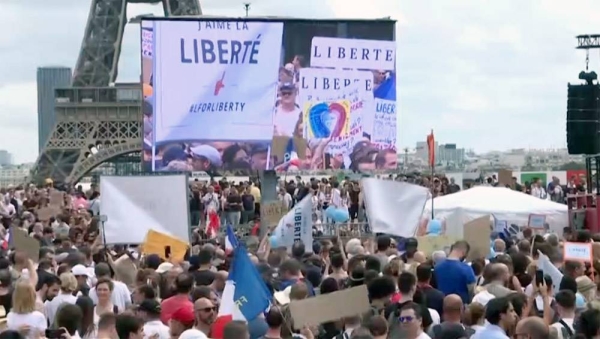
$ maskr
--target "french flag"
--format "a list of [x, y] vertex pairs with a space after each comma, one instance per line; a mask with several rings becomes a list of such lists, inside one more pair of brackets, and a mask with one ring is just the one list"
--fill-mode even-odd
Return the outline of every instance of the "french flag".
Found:
[[220, 219], [216, 210], [212, 208], [210, 208], [207, 213], [207, 219], [206, 235], [211, 239], [217, 238], [220, 225]]
[[[247, 321], [234, 302], [235, 288], [235, 284], [231, 276], [230, 276], [226, 282], [222, 295], [217, 317], [214, 322], [211, 331], [212, 338], [217, 339], [223, 339], [223, 331], [226, 324], [234, 320]], [[226, 253], [232, 253], [239, 244], [232, 227], [229, 223], [226, 229], [226, 234], [225, 243]]]
[[5, 249], [5, 251], [9, 249], [11, 233], [11, 228], [9, 228], [4, 238], [1, 246], [4, 251]]
[[238, 241], [235, 235], [235, 233], [231, 224], [227, 224], [226, 229], [225, 246], [225, 250], [226, 254], [231, 254], [238, 245]]

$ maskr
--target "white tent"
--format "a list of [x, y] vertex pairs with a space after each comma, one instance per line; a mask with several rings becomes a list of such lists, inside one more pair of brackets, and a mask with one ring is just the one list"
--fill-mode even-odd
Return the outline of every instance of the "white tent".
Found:
[[[549, 225], [550, 230], [561, 235], [563, 227], [568, 226], [568, 206], [547, 200], [539, 199], [521, 192], [515, 191], [502, 187], [479, 186], [452, 194], [435, 198], [433, 202], [434, 218], [444, 221], [447, 235], [463, 236], [463, 225], [472, 220], [486, 215], [490, 215], [497, 220], [506, 220], [508, 224], [515, 224], [519, 226], [527, 226], [530, 214], [546, 215], [546, 221]], [[431, 216], [431, 199], [426, 203], [425, 216]]]

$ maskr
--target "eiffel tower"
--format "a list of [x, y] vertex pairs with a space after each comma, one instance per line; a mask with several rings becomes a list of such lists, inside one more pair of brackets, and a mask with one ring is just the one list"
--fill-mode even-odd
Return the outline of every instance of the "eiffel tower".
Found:
[[165, 16], [198, 16], [203, 14], [198, 0], [92, 0], [81, 48], [72, 80], [72, 88], [57, 89], [55, 94], [56, 106], [56, 123], [31, 173], [30, 181], [40, 183], [49, 177], [57, 184], [74, 184], [97, 166], [115, 157], [142, 151], [142, 114], [141, 110], [142, 96], [140, 84], [127, 84], [112, 86], [117, 78], [119, 60], [124, 29], [127, 22], [127, 5], [133, 3], [162, 4]]

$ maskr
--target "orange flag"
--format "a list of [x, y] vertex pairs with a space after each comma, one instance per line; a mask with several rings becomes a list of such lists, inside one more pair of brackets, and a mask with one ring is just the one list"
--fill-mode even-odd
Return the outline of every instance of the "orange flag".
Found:
[[429, 165], [432, 167], [436, 166], [435, 165], [435, 142], [433, 130], [431, 130], [431, 132], [427, 137], [428, 152], [429, 160]]

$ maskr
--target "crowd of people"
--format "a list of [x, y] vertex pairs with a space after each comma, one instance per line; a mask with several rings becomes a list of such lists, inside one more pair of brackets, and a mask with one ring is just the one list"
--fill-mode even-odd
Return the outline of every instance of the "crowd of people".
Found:
[[[208, 239], [202, 233], [202, 221], [206, 208], [217, 207], [224, 224], [238, 225], [252, 220], [260, 221], [261, 182], [253, 180], [240, 183], [222, 182], [191, 182], [190, 210], [196, 227], [190, 250], [182, 262], [152, 254], [146, 256], [137, 245], [107, 246], [103, 244], [98, 219], [101, 195], [96, 185], [86, 192], [80, 187], [63, 193], [64, 201], [59, 214], [46, 220], [40, 219], [40, 210], [47, 207], [55, 189], [49, 179], [44, 187], [10, 187], [0, 189], [0, 214], [3, 226], [0, 230], [0, 338], [151, 338], [278, 339], [283, 338], [350, 339], [385, 338], [394, 339], [531, 338], [600, 338], [600, 305], [595, 297], [600, 285], [600, 241], [600, 237], [583, 231], [540, 235], [526, 229], [519, 235], [493, 237], [493, 256], [470, 257], [471, 244], [461, 241], [454, 243], [448, 251], [421, 252], [417, 238], [402, 239], [382, 234], [342, 240], [339, 236], [321, 236], [313, 244], [295, 243], [292, 248], [271, 247], [268, 234], [252, 233], [245, 242], [251, 259], [273, 298], [271, 306], [255, 319], [229, 322], [222, 330], [214, 329], [233, 258], [220, 237]], [[348, 207], [352, 221], [366, 220], [359, 180], [312, 179], [304, 183], [301, 177], [282, 181], [277, 189], [280, 200], [291, 207], [311, 192], [314, 198], [313, 220], [325, 222], [324, 208], [331, 204]], [[290, 302], [320, 296], [360, 285], [367, 287], [371, 311], [295, 331], [289, 307]], [[460, 190], [458, 184], [441, 176], [396, 175], [385, 179], [399, 180], [431, 187], [435, 194], [451, 194]], [[566, 242], [592, 242], [595, 260], [589, 263], [564, 260], [562, 245]], [[14, 246], [15, 231], [38, 240], [40, 248], [36, 255]]]

